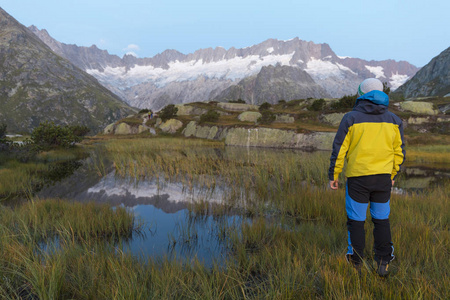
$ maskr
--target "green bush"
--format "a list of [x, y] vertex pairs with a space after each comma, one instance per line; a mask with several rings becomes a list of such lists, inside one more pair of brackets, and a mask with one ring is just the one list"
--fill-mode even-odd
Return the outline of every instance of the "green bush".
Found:
[[178, 108], [176, 108], [174, 104], [170, 104], [166, 106], [165, 106], [158, 115], [162, 120], [163, 122], [168, 120], [176, 116], [177, 112], [178, 112]]
[[353, 108], [353, 105], [354, 107], [357, 96], [358, 95], [345, 95], [336, 102], [335, 102], [331, 105], [333, 109], [342, 109]]
[[5, 138], [6, 134], [7, 125], [3, 123], [0, 123], [0, 140], [4, 138]]
[[70, 148], [76, 143], [82, 140], [81, 136], [75, 135], [73, 130], [72, 130], [71, 126], [63, 126], [55, 125], [54, 122], [50, 122], [46, 121], [34, 129], [31, 135], [31, 140], [33, 144], [37, 147], [42, 150], [48, 150], [52, 148], [57, 147]]
[[244, 100], [240, 99], [236, 100], [230, 100], [229, 103], [238, 103], [245, 104], [246, 102]]
[[90, 132], [90, 130], [87, 126], [81, 125], [71, 125], [73, 126], [69, 126], [70, 130], [72, 131], [74, 135], [78, 137], [82, 137], [86, 135]]
[[152, 111], [148, 109], [142, 109], [138, 112], [139, 114], [144, 113], [148, 113]]
[[308, 110], [313, 111], [322, 111], [325, 107], [326, 103], [324, 99], [316, 99], [309, 107], [308, 105]]
[[217, 111], [213, 110], [210, 110], [206, 113], [201, 115], [200, 118], [200, 123], [209, 122], [215, 122], [219, 120], [220, 115]]
[[257, 120], [259, 124], [260, 123], [263, 124], [268, 125], [274, 122], [276, 118], [275, 114], [272, 112], [268, 110], [265, 110], [261, 112], [262, 116]]
[[262, 103], [259, 107], [259, 111], [269, 110], [272, 106], [270, 103], [266, 102]]

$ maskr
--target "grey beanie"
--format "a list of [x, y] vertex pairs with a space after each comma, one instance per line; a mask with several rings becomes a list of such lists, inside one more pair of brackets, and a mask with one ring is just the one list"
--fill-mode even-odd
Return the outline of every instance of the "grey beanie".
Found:
[[376, 90], [383, 91], [383, 83], [379, 80], [375, 78], [369, 78], [365, 80], [359, 85], [357, 93], [359, 97], [371, 91]]

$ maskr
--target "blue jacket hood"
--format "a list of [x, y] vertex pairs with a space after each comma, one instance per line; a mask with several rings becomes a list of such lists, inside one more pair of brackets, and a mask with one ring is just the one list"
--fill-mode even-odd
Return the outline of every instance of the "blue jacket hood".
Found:
[[357, 105], [360, 100], [366, 100], [370, 101], [375, 104], [380, 105], [388, 106], [389, 104], [389, 96], [385, 93], [381, 91], [375, 90], [372, 91], [367, 93], [357, 98], [355, 106]]

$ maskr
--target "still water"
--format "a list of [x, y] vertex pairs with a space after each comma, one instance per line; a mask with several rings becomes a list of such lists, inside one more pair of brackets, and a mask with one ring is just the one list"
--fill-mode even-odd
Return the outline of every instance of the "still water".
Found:
[[[222, 231], [250, 220], [238, 215], [226, 215], [218, 216], [207, 212], [198, 214], [188, 208], [197, 203], [204, 203], [220, 205], [225, 203], [230, 188], [222, 184], [208, 190], [195, 186], [187, 188], [180, 182], [166, 181], [162, 179], [156, 180], [125, 178], [118, 176], [112, 168], [105, 176], [101, 177], [89, 167], [90, 159], [81, 162], [71, 163], [62, 166], [69, 172], [64, 175], [60, 172], [53, 174], [48, 183], [36, 196], [43, 198], [61, 198], [81, 202], [94, 201], [98, 203], [106, 203], [115, 207], [122, 206], [132, 211], [137, 222], [144, 222], [145, 226], [142, 234], [134, 234], [131, 240], [123, 242], [120, 246], [122, 251], [144, 257], [177, 259], [187, 262], [197, 258], [206, 265], [227, 261], [227, 244]], [[420, 190], [447, 180], [450, 176], [449, 168], [439, 169], [410, 167], [405, 169], [397, 182], [399, 186], [393, 192], [400, 193], [410, 190]], [[235, 148], [229, 147], [221, 150], [213, 149], [218, 157], [235, 157], [239, 159], [249, 160], [257, 154], [274, 155], [281, 160], [293, 155], [312, 155], [300, 151], [286, 150]], [[329, 155], [327, 152], [320, 155]]]

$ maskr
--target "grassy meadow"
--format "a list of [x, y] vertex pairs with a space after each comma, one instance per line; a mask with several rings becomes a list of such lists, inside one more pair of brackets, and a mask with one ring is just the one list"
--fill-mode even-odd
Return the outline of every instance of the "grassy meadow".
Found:
[[[217, 219], [231, 214], [243, 216], [246, 222], [230, 224], [218, 222], [217, 239], [226, 245], [229, 256], [225, 263], [206, 267], [199, 260], [188, 263], [162, 258], [139, 258], [121, 251], [121, 243], [146, 230], [145, 225], [134, 219], [131, 211], [92, 203], [84, 204], [55, 199], [39, 199], [32, 196], [32, 187], [25, 182], [40, 182], [36, 175], [46, 171], [48, 161], [70, 159], [71, 153], [47, 153], [29, 165], [11, 160], [0, 166], [0, 195], [26, 195], [31, 201], [15, 207], [2, 206], [0, 212], [0, 298], [9, 299], [28, 298], [49, 299], [448, 299], [450, 294], [450, 243], [448, 203], [450, 188], [449, 183], [421, 191], [392, 195], [390, 216], [396, 258], [392, 264], [391, 275], [385, 279], [375, 274], [371, 251], [373, 244], [372, 233], [373, 227], [369, 216], [366, 223], [366, 260], [360, 274], [345, 261], [347, 241], [344, 189], [332, 191], [326, 187], [329, 152], [310, 153], [285, 150], [279, 152], [256, 149], [224, 147], [222, 142], [177, 138], [112, 138], [96, 137], [87, 141], [82, 148], [90, 153], [91, 167], [102, 177], [113, 169], [119, 177], [166, 182], [181, 182], [187, 192], [199, 189], [211, 191], [221, 188], [225, 191], [221, 204], [210, 204], [204, 198], [193, 202], [188, 213], [194, 216], [214, 215]], [[434, 146], [414, 145], [412, 162], [419, 164], [432, 158], [433, 162], [449, 165], [448, 146]], [[43, 246], [43, 241], [54, 241]], [[6, 185], [11, 178], [18, 178]]]

